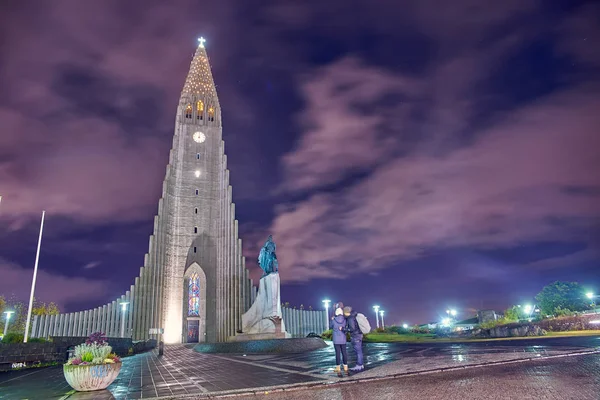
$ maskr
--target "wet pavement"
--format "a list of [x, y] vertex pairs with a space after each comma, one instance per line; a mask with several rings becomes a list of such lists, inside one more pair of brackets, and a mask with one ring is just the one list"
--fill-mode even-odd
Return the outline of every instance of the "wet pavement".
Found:
[[[445, 343], [421, 344], [365, 344], [365, 362], [367, 371], [341, 378], [333, 372], [333, 347], [302, 354], [226, 355], [200, 354], [185, 346], [166, 346], [164, 357], [159, 357], [151, 352], [123, 359], [123, 369], [117, 380], [105, 391], [82, 393], [72, 391], [64, 379], [61, 367], [57, 367], [0, 373], [0, 399], [131, 399], [214, 394], [250, 390], [259, 391], [273, 390], [294, 385], [329, 384], [361, 380], [360, 386], [377, 384], [363, 381], [393, 376], [397, 379], [412, 379], [411, 374], [470, 367], [466, 373], [468, 377], [471, 371], [479, 375], [484, 368], [472, 368], [484, 365], [498, 365], [490, 368], [501, 368], [498, 364], [509, 362], [521, 366], [523, 361], [560, 363], [567, 359], [592, 357], [588, 363], [596, 363], [596, 373], [590, 379], [600, 380], [600, 361], [592, 356], [563, 357], [570, 354], [585, 354], [600, 348], [600, 337], [570, 338], [502, 341], [457, 344]], [[340, 388], [341, 393], [329, 398], [358, 398]], [[353, 363], [353, 352], [349, 350], [351, 366]], [[430, 374], [433, 379], [443, 374]]]
[[238, 396], [238, 400], [336, 400], [340, 399], [355, 400], [371, 399], [384, 400], [406, 399], [481, 400], [600, 400], [600, 354], [547, 359], [543, 359], [521, 363], [516, 363], [411, 376], [361, 381], [344, 381], [318, 388], [298, 388], [282, 391], [274, 391]]

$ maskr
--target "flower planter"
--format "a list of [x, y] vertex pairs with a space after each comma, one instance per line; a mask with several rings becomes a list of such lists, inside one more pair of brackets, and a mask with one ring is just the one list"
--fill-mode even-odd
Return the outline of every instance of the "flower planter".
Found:
[[64, 365], [63, 371], [65, 378], [70, 386], [77, 391], [92, 391], [106, 389], [117, 377], [121, 368], [121, 363], [83, 365]]

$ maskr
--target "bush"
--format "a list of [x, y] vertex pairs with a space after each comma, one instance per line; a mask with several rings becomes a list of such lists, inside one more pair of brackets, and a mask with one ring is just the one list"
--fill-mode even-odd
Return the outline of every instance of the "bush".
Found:
[[393, 326], [386, 327], [384, 330], [385, 333], [392, 334], [398, 334], [405, 333], [408, 331], [399, 326], [391, 325]]
[[2, 343], [6, 344], [9, 343], [23, 343], [24, 336], [22, 334], [10, 332], [3, 336]]
[[325, 331], [321, 334], [321, 338], [325, 340], [332, 340], [332, 335], [333, 331], [330, 329]]
[[574, 316], [576, 313], [567, 308], [563, 308], [559, 306], [554, 309], [554, 315], [558, 317], [567, 316]]

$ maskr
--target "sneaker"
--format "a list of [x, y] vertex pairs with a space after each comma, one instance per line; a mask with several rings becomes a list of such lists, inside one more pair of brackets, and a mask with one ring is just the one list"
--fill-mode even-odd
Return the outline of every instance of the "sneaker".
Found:
[[334, 370], [334, 372], [339, 373], [341, 372], [341, 368], [340, 365], [337, 365]]
[[346, 372], [347, 374], [348, 370], [348, 365], [343, 365], [344, 372]]
[[364, 366], [362, 365], [357, 365], [349, 370], [356, 372], [364, 370]]

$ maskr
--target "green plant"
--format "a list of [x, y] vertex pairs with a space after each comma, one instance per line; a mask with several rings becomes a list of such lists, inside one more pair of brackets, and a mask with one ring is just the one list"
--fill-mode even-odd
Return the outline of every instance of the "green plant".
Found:
[[14, 332], [8, 332], [2, 339], [1, 343], [23, 343], [23, 338], [24, 340], [23, 334], [18, 333]]
[[321, 338], [325, 340], [332, 340], [332, 335], [333, 331], [330, 329], [325, 331], [321, 334]]
[[554, 309], [554, 315], [558, 317], [565, 316], [572, 316], [576, 315], [576, 313], [567, 308], [564, 308], [559, 306]]
[[589, 308], [589, 301], [585, 295], [585, 289], [579, 284], [575, 282], [562, 282], [558, 281], [544, 287], [541, 292], [535, 296], [541, 310], [541, 314], [545, 316], [554, 314], [556, 309], [559, 308], [563, 310], [567, 309], [575, 312], [582, 311]]

